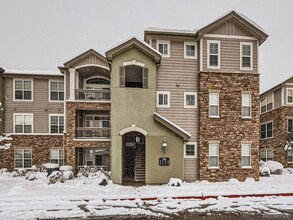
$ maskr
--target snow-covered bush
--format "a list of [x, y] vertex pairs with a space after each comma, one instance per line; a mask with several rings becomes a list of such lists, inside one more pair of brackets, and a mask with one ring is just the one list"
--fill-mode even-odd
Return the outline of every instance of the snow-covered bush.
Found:
[[48, 173], [49, 175], [55, 171], [59, 171], [59, 164], [51, 163], [44, 163], [46, 164], [42, 164], [42, 170]]
[[255, 179], [253, 178], [249, 178], [249, 177], [245, 179], [244, 183], [247, 184], [251, 184], [255, 183]]
[[259, 175], [262, 176], [270, 176], [270, 169], [266, 163], [267, 162], [261, 161], [259, 163]]
[[0, 136], [0, 149], [2, 149], [6, 150], [10, 148], [11, 147], [11, 143], [6, 143], [2, 144], [2, 142], [4, 142], [8, 140], [12, 140], [12, 138], [10, 138], [10, 135], [12, 134], [7, 134], [4, 136]]
[[276, 161], [268, 161], [266, 162], [265, 162], [267, 166], [268, 167], [269, 167], [271, 175], [272, 174], [277, 174], [279, 175], [283, 173], [283, 165], [280, 163]]
[[25, 177], [26, 180], [31, 181], [38, 179], [37, 178], [36, 173], [34, 172], [28, 172]]
[[182, 186], [182, 180], [178, 178], [170, 178], [169, 183], [166, 185], [170, 186], [174, 186], [177, 187]]
[[12, 172], [11, 175], [13, 177], [18, 177], [25, 176], [27, 171], [26, 169], [22, 168], [18, 168], [18, 169]]
[[5, 176], [11, 176], [11, 173], [7, 171], [9, 170], [7, 168], [3, 168], [1, 169], [0, 170], [0, 175]]
[[48, 182], [49, 186], [51, 184], [56, 184], [54, 183], [59, 182], [64, 183], [65, 181], [65, 179], [63, 173], [59, 171], [53, 171], [48, 177]]
[[239, 180], [235, 178], [230, 178], [232, 179], [229, 179], [228, 183], [235, 185], [239, 184]]
[[73, 178], [73, 173], [72, 169], [73, 170], [72, 166], [61, 166], [60, 169], [61, 173], [62, 172], [65, 179], [66, 180], [74, 179]]
[[103, 168], [93, 167], [88, 167], [84, 166], [86, 167], [80, 169], [78, 174], [77, 175], [78, 178], [85, 180], [91, 180], [96, 183], [103, 186], [108, 185], [111, 181], [111, 173], [107, 171], [106, 172]]

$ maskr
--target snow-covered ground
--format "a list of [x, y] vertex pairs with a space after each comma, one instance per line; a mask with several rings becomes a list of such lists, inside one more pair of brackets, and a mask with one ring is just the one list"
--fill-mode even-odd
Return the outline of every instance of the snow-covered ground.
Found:
[[[224, 195], [241, 195], [264, 194], [293, 193], [293, 174], [287, 171], [280, 175], [271, 175], [271, 177], [262, 177], [259, 182], [254, 182], [251, 178], [244, 182], [239, 182], [235, 179], [228, 182], [214, 183], [210, 183], [206, 181], [191, 183], [185, 183], [180, 187], [174, 187], [165, 185], [159, 186], [149, 186], [135, 187], [112, 184], [105, 186], [98, 185], [97, 181], [81, 179], [66, 180], [65, 183], [58, 183], [51, 185], [47, 185], [47, 179], [41, 179], [33, 181], [28, 181], [23, 177], [17, 177], [13, 178], [0, 173], [0, 219], [32, 219], [37, 218], [39, 219], [74, 217], [107, 216], [118, 215], [150, 215], [158, 217], [162, 217], [173, 216], [182, 211], [195, 212], [239, 212], [248, 212], [261, 213], [265, 215], [292, 214], [293, 206], [293, 197], [283, 196], [225, 198]], [[204, 200], [194, 199], [172, 199], [172, 197], [183, 197], [186, 196], [217, 196], [217, 198], [212, 198]], [[141, 198], [153, 198], [151, 197], [159, 198], [155, 200], [145, 200]], [[118, 200], [126, 198], [137, 198], [134, 200]]]

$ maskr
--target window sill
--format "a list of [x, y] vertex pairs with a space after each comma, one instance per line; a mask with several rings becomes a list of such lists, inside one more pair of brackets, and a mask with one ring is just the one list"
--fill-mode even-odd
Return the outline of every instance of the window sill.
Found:
[[212, 169], [219, 170], [221, 168], [217, 167], [208, 167], [208, 169]]
[[241, 167], [241, 169], [252, 169], [252, 167], [250, 166], [245, 166]]
[[273, 137], [268, 137], [270, 138], [260, 138], [260, 140], [266, 140], [273, 139]]
[[184, 108], [190, 109], [194, 109], [198, 107], [194, 106], [184, 106]]
[[209, 118], [215, 118], [216, 119], [221, 117], [219, 116], [209, 116]]
[[195, 56], [184, 56], [184, 59], [191, 59], [196, 60], [198, 58]]
[[158, 108], [170, 108], [170, 106], [155, 106]]
[[196, 159], [198, 157], [196, 156], [184, 156], [184, 159]]
[[240, 117], [245, 120], [246, 119], [247, 120], [251, 120], [253, 118], [251, 117]]

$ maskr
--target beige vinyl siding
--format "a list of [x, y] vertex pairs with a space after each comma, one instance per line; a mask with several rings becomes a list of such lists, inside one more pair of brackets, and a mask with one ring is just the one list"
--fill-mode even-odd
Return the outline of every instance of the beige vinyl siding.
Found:
[[[157, 112], [166, 118], [190, 133], [192, 137], [189, 141], [193, 142], [197, 142], [198, 134], [198, 112], [197, 108], [184, 108], [184, 92], [198, 92], [198, 59], [184, 59], [184, 41], [183, 40], [179, 41], [170, 41], [170, 58], [163, 57], [160, 65], [157, 72], [157, 91], [170, 91], [170, 108], [157, 108]], [[153, 46], [157, 44], [154, 39], [153, 41]]]
[[[33, 125], [34, 133], [49, 133], [49, 114], [63, 114], [64, 110], [63, 105], [65, 104], [62, 102], [49, 102], [49, 80], [47, 77], [37, 78], [33, 78], [33, 102], [21, 101], [13, 101], [13, 77], [5, 77], [4, 82], [5, 82], [4, 95], [7, 98], [4, 103], [4, 133], [13, 133], [13, 113], [33, 113]], [[63, 77], [59, 77], [55, 78], [50, 78], [51, 80], [55, 79], [59, 80]], [[17, 78], [26, 78], [31, 79], [32, 77], [22, 77], [14, 77]]]
[[251, 34], [247, 32], [247, 31], [240, 27], [242, 26], [237, 23], [237, 22], [229, 20], [222, 25], [209, 32], [209, 34], [215, 34], [226, 35], [243, 36], [251, 36]]
[[[218, 72], [234, 72], [241, 73], [239, 72], [248, 73], [257, 73], [257, 41], [249, 40], [236, 39], [216, 38], [204, 37], [206, 38], [203, 38], [203, 71]], [[215, 40], [220, 41], [220, 69], [208, 69], [207, 66], [207, 40]], [[240, 70], [240, 42], [253, 42], [253, 70]]]
[[107, 60], [102, 60], [101, 58], [96, 56], [92, 54], [88, 56], [87, 56], [83, 59], [79, 60], [75, 62], [70, 65], [70, 68], [75, 67], [86, 65], [92, 64], [95, 65], [103, 66], [107, 68], [109, 67], [106, 61]]
[[281, 105], [281, 98], [282, 100], [281, 93], [282, 89], [281, 88], [275, 91], [274, 92], [274, 109], [280, 107]]
[[184, 158], [184, 180], [189, 182], [194, 181], [198, 179], [198, 159], [194, 158]]

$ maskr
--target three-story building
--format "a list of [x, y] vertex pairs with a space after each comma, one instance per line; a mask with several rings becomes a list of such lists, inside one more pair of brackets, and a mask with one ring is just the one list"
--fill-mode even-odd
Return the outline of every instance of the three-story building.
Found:
[[259, 47], [266, 39], [268, 35], [256, 24], [238, 12], [231, 11], [203, 28], [196, 30], [175, 30], [155, 28], [146, 28], [143, 41], [133, 36], [107, 51], [105, 57], [91, 49], [59, 67], [61, 73], [28, 73], [3, 70], [2, 76], [4, 81], [4, 104], [4, 133], [13, 133], [12, 148], [0, 153], [3, 159], [1, 166], [11, 169], [49, 162], [65, 163], [77, 169], [84, 166], [101, 166], [112, 171], [112, 177], [115, 184], [130, 181], [141, 181], [147, 183], [166, 183], [170, 177], [177, 177], [189, 181], [201, 180], [220, 181], [236, 178], [243, 180], [247, 177], [258, 179], [259, 141], [259, 88], [258, 53]]

